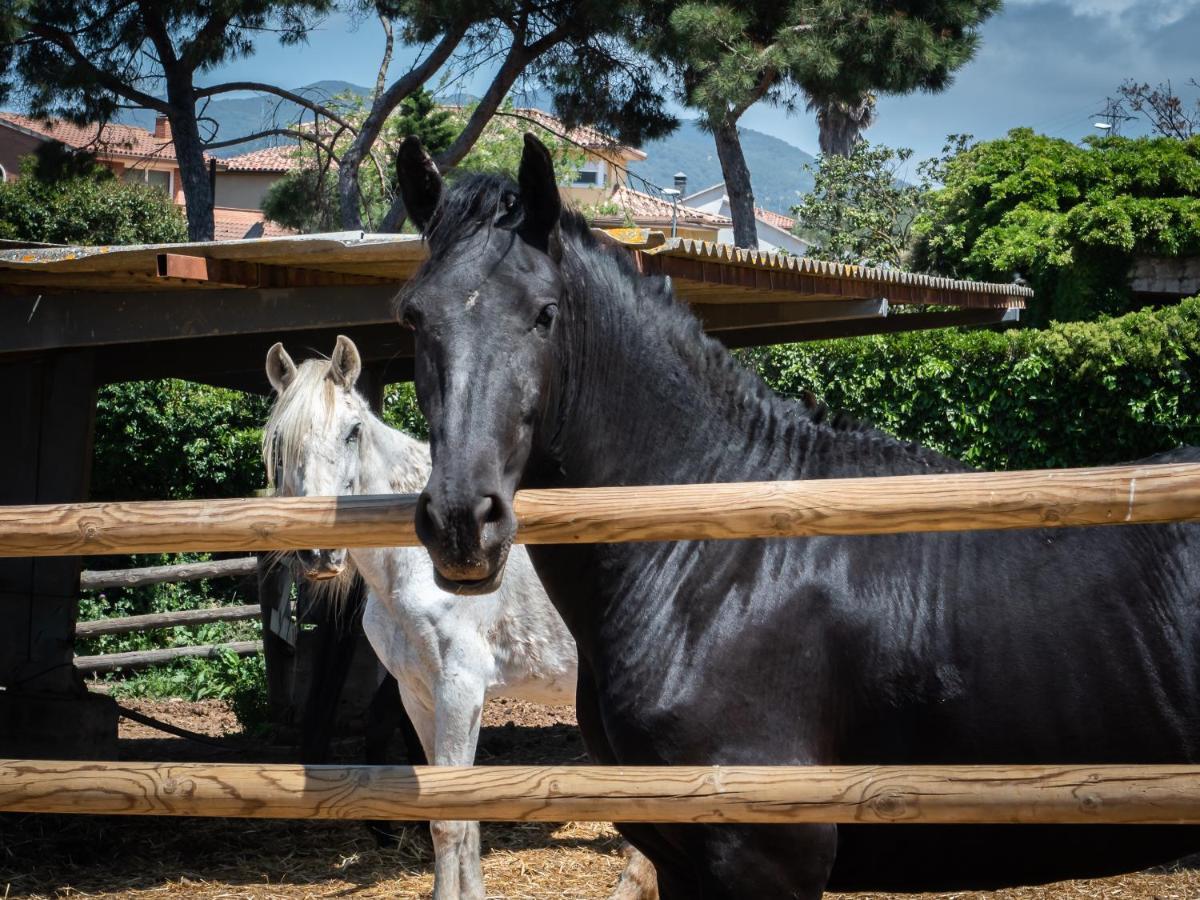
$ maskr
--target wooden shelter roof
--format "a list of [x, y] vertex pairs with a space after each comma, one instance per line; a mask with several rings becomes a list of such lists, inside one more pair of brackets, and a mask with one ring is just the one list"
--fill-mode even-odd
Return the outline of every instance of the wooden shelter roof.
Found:
[[[0, 290], [122, 292], [242, 287], [249, 288], [399, 283], [409, 279], [425, 257], [425, 245], [416, 235], [341, 233], [185, 244], [0, 249]], [[778, 301], [887, 299], [889, 303], [988, 308], [1023, 308], [1031, 289], [1018, 285], [961, 281], [892, 269], [852, 266], [685, 239], [665, 239], [658, 233], [635, 229], [618, 229], [600, 234], [630, 248], [641, 271], [671, 276], [677, 295], [691, 303], [747, 303], [760, 299]]]
[[[392, 305], [399, 286], [414, 274], [426, 255], [425, 245], [417, 236], [350, 232], [221, 242], [109, 247], [29, 246], [0, 242], [0, 357], [74, 349], [93, 352], [100, 382], [173, 376], [263, 390], [262, 359], [275, 339], [328, 352], [339, 332], [356, 339], [367, 360], [387, 365], [395, 380], [407, 377], [412, 357], [411, 335], [395, 326]], [[963, 325], [987, 325], [1014, 321], [1031, 293], [1027, 287], [956, 281], [890, 270], [847, 266], [673, 238], [641, 228], [596, 232], [602, 241], [625, 248], [641, 271], [671, 277], [676, 296], [692, 305], [708, 331], [732, 347], [841, 336]], [[892, 313], [897, 305], [940, 307], [937, 311]]]

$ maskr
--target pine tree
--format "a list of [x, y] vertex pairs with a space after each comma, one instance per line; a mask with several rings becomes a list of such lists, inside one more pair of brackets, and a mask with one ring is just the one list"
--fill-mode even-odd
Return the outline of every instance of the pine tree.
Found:
[[[661, 136], [678, 124], [665, 110], [664, 98], [656, 88], [652, 63], [634, 51], [626, 38], [639, 35], [643, 17], [635, 0], [518, 0], [497, 4], [456, 0], [357, 0], [362, 11], [374, 10], [386, 35], [384, 58], [371, 106], [354, 139], [338, 159], [339, 193], [343, 228], [361, 228], [361, 198], [358, 193], [358, 173], [396, 107], [425, 84], [452, 58], [469, 67], [472, 60], [500, 60], [491, 80], [454, 139], [433, 157], [443, 173], [464, 160], [520, 77], [533, 76], [553, 91], [555, 111], [569, 126], [582, 123], [608, 128], [630, 143]], [[405, 43], [430, 45], [429, 51], [414, 68], [388, 85], [385, 68], [396, 32]], [[404, 210], [398, 199], [384, 220], [384, 230], [394, 230], [403, 222]]]
[[77, 122], [109, 122], [121, 108], [138, 107], [159, 112], [169, 120], [187, 208], [190, 240], [213, 239], [212, 192], [197, 104], [218, 93], [249, 89], [267, 90], [314, 109], [311, 101], [270, 85], [225, 84], [200, 87], [195, 80], [225, 61], [252, 53], [254, 38], [265, 29], [275, 30], [284, 44], [300, 43], [319, 17], [333, 7], [334, 0], [20, 0], [0, 11], [0, 101], [20, 90], [34, 115], [65, 118]]
[[757, 247], [753, 195], [736, 125], [745, 110], [761, 100], [791, 107], [795, 91], [804, 92], [823, 125], [822, 144], [846, 153], [871, 118], [870, 98], [877, 94], [944, 89], [955, 70], [970, 60], [978, 44], [978, 26], [999, 7], [1001, 0], [754, 0], [733, 5], [720, 2], [652, 3], [646, 15], [663, 26], [657, 33], [647, 28], [644, 45], [652, 55], [670, 64], [676, 73], [680, 99], [699, 112], [702, 124], [713, 133], [733, 213], [735, 244], [745, 247]]

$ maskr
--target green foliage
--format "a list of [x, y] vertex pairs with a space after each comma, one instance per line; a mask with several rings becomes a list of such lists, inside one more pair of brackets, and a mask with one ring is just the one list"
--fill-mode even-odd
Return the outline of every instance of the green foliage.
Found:
[[957, 277], [1009, 282], [1017, 274], [1029, 280], [1037, 295], [1029, 317], [1034, 324], [1088, 318], [1100, 313], [1119, 314], [1132, 308], [1126, 275], [1135, 255], [1178, 256], [1200, 253], [1200, 136], [1184, 141], [1162, 138], [1107, 138], [1084, 147], [1017, 128], [1004, 139], [978, 144], [948, 161], [942, 171], [944, 187], [930, 196], [927, 211], [913, 229], [919, 235], [914, 265]]
[[[513, 102], [507, 99], [470, 151], [456, 168], [455, 172], [490, 172], [512, 175], [517, 172], [524, 148], [524, 132], [533, 132], [546, 147], [554, 162], [555, 172], [561, 185], [568, 185], [574, 181], [580, 168], [586, 162], [586, 154], [574, 145], [564, 140], [538, 123], [514, 114]], [[470, 109], [463, 111], [461, 121], [464, 125], [470, 113]]]
[[[101, 500], [212, 498], [249, 496], [266, 483], [260, 457], [261, 426], [267, 415], [268, 401], [252, 395], [175, 380], [109, 385], [100, 391], [95, 432], [92, 499]], [[125, 678], [110, 676], [117, 694], [229, 700], [244, 727], [254, 730], [265, 722], [265, 689], [260, 658], [240, 658], [230, 654], [218, 659], [184, 659]], [[253, 594], [240, 579], [109, 589], [81, 600], [80, 619], [84, 620], [253, 602]], [[262, 633], [258, 622], [224, 622], [94, 638], [77, 644], [76, 652], [82, 655], [254, 639]], [[195, 561], [208, 558], [205, 554], [146, 555], [89, 559], [89, 568], [123, 568]]]
[[911, 225], [922, 205], [925, 192], [921, 187], [900, 181], [900, 171], [912, 156], [912, 150], [873, 146], [863, 140], [855, 145], [849, 156], [823, 155], [817, 160], [814, 189], [792, 210], [797, 220], [796, 233], [814, 242], [807, 254], [813, 258], [854, 264], [903, 266], [911, 244]]
[[0, 238], [81, 245], [155, 243], [187, 240], [186, 223], [178, 207], [158, 189], [147, 185], [122, 182], [112, 177], [111, 172], [95, 166], [88, 157], [40, 154], [23, 160], [20, 179], [0, 184]]
[[[214, 659], [182, 659], [126, 676], [114, 673], [103, 676], [116, 696], [177, 697], [189, 700], [227, 699], [246, 730], [262, 729], [266, 722], [265, 672], [261, 655], [246, 658], [227, 652]], [[250, 603], [255, 595], [243, 580], [226, 578], [185, 584], [164, 584], [139, 588], [113, 588], [85, 595], [80, 601], [79, 621]], [[108, 635], [76, 641], [77, 655], [103, 654], [257, 639], [262, 635], [258, 620], [218, 622], [118, 635]], [[185, 554], [172, 558], [161, 555], [126, 557], [115, 565], [132, 566], [192, 561], [208, 558], [203, 554]]]
[[323, 172], [314, 164], [292, 170], [272, 184], [263, 197], [262, 210], [267, 219], [304, 234], [339, 231], [340, 219], [335, 177], [332, 172]]
[[978, 26], [1000, 7], [999, 0], [911, 0], [900, 5], [888, 0], [810, 0], [782, 3], [765, 0], [736, 4], [709, 1], [649, 4], [654, 15], [670, 26], [648, 39], [651, 51], [683, 69], [687, 75], [681, 82], [688, 103], [713, 122], [763, 96], [780, 96], [788, 86], [798, 87], [812, 96], [855, 98], [877, 91], [896, 93], [945, 88], [953, 72], [972, 58], [978, 43]]
[[1158, 311], [1142, 310], [1116, 319], [1001, 332], [944, 330], [791, 345], [747, 353], [775, 389], [793, 397], [808, 389], [835, 409], [843, 409], [903, 438], [916, 441], [986, 469], [1016, 469], [1095, 465], [1131, 460], [1183, 444], [1200, 443], [1200, 297]]
[[389, 118], [384, 130], [389, 145], [396, 146], [406, 137], [413, 135], [419, 138], [426, 151], [435, 156], [447, 148], [452, 142], [458, 130], [455, 126], [453, 112], [438, 106], [432, 93], [422, 88], [418, 90], [403, 100], [397, 114]]
[[[432, 96], [421, 89], [402, 103], [399, 113], [388, 119], [376, 149], [379, 165], [369, 162], [359, 169], [358, 182], [363, 213], [371, 228], [382, 223], [396, 192], [393, 178], [396, 150], [405, 136], [415, 133], [433, 154], [449, 145], [466, 124], [475, 107], [460, 109], [437, 108]], [[465, 157], [449, 174], [449, 178], [465, 172], [494, 172], [511, 175], [517, 171], [523, 150], [523, 133], [533, 130], [552, 154], [561, 184], [571, 183], [586, 160], [585, 153], [537, 123], [516, 115], [510, 98], [490, 121]], [[266, 194], [262, 208], [269, 219], [305, 233], [339, 230], [340, 220], [335, 169], [322, 170], [312, 151], [300, 148], [295, 151], [306, 164], [273, 184]], [[360, 122], [368, 115], [365, 98], [347, 93], [338, 98], [339, 113], [349, 121]], [[352, 140], [347, 134], [335, 147], [340, 152]]]
[[214, 498], [247, 496], [266, 485], [260, 454], [261, 429], [269, 408], [269, 400], [235, 391], [174, 380], [116, 384], [104, 387], [98, 397], [92, 496], [96, 500]]
[[428, 425], [417, 403], [414, 386], [410, 381], [388, 385], [385, 391], [383, 419], [389, 426], [400, 429], [423, 440], [428, 440]]
[[[274, 31], [285, 45], [301, 42], [320, 16], [334, 9], [331, 0], [85, 0], [23, 0], [0, 9], [0, 36], [7, 32], [25, 33], [26, 38], [0, 57], [5, 67], [0, 86], [0, 100], [5, 100], [5, 88], [20, 87], [29, 106], [35, 113], [59, 115], [79, 121], [110, 121], [123, 103], [138, 102], [146, 82], [163, 74], [164, 63], [190, 87], [192, 76], [253, 52], [253, 39], [265, 31]], [[159, 98], [152, 98], [157, 109], [163, 104]]]

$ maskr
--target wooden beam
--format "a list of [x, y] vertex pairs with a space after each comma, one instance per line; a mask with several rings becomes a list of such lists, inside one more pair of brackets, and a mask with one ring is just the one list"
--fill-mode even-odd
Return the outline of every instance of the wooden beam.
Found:
[[259, 333], [277, 335], [302, 329], [341, 328], [356, 325], [395, 325], [392, 305], [399, 284], [387, 283], [357, 286], [153, 291], [134, 293], [51, 293], [7, 298], [0, 305], [0, 355], [72, 347], [96, 347]]
[[1019, 321], [1021, 309], [968, 309], [937, 312], [889, 314], [886, 318], [865, 319], [806, 323], [789, 325], [730, 329], [713, 333], [715, 337], [731, 349], [879, 334], [907, 332], [952, 327], [975, 327], [1016, 325]]
[[80, 590], [100, 590], [117, 587], [131, 588], [164, 583], [177, 583], [224, 577], [246, 576], [257, 573], [257, 557], [250, 556], [234, 559], [214, 560], [191, 563], [113, 570], [83, 571], [80, 577]]
[[134, 670], [162, 664], [184, 658], [213, 658], [228, 652], [241, 656], [252, 655], [262, 650], [262, 640], [252, 640], [204, 646], [171, 647], [144, 651], [136, 651], [90, 656], [74, 657], [74, 666], [77, 671], [86, 674], [102, 673], [120, 670]]
[[161, 253], [157, 255], [156, 268], [157, 278], [164, 281], [196, 282], [225, 287], [260, 287], [259, 267], [256, 263], [237, 260], [226, 260], [172, 253]]
[[75, 630], [76, 639], [97, 637], [104, 635], [134, 633], [143, 631], [204, 624], [221, 621], [240, 621], [259, 617], [262, 608], [258, 604], [175, 611], [89, 621], [77, 623]]
[[[519, 542], [535, 544], [718, 539], [983, 530], [1190, 521], [1200, 520], [1200, 463], [1078, 469], [723, 484], [652, 486], [520, 491], [515, 498]], [[121, 554], [125, 553], [254, 550], [417, 545], [413, 524], [416, 495], [285, 497], [225, 500], [74, 504], [0, 507], [0, 557]]]
[[879, 320], [888, 315], [888, 301], [880, 299], [874, 300], [811, 301], [805, 302], [718, 304], [697, 303], [692, 306], [693, 311], [701, 320], [706, 331], [713, 333], [734, 329], [756, 328], [803, 323], [827, 322], [847, 320]]
[[491, 766], [485, 767], [403, 766], [74, 762], [0, 760], [0, 812], [312, 819], [680, 822], [703, 823], [799, 823], [1200, 824], [1200, 767], [1179, 765], [1118, 766], [735, 766], [705, 767]]
[[214, 287], [281, 288], [383, 284], [395, 285], [395, 280], [361, 273], [334, 272], [295, 266], [268, 265], [244, 260], [221, 259], [174, 253], [159, 253], [156, 260], [156, 276], [162, 282], [176, 282], [188, 285], [201, 284]]
[[131, 354], [126, 345], [114, 345], [97, 350], [97, 370], [101, 383], [109, 383], [147, 378], [174, 377], [263, 394], [271, 392], [264, 370], [265, 354], [274, 341], [282, 339], [292, 355], [298, 360], [309, 355], [330, 353], [339, 334], [345, 334], [354, 341], [366, 364], [385, 364], [389, 382], [412, 380], [412, 333], [389, 321], [385, 323], [358, 326], [346, 325], [281, 333], [275, 331], [206, 337], [147, 343]]

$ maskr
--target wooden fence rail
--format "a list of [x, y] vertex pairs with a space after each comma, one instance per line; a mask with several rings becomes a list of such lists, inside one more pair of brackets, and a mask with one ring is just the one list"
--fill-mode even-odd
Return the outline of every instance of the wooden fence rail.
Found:
[[77, 638], [91, 638], [105, 635], [130, 633], [182, 626], [190, 626], [221, 621], [237, 621], [258, 618], [261, 613], [261, 606], [257, 604], [174, 611], [78, 622], [74, 631]]
[[[1187, 521], [1200, 520], [1200, 463], [1005, 473], [979, 473], [787, 482], [522, 491], [514, 503], [520, 524], [519, 543], [570, 543], [896, 533]], [[412, 495], [90, 504], [0, 507], [0, 557], [74, 555], [146, 552], [260, 550], [335, 547], [415, 545]]]
[[254, 556], [234, 559], [216, 560], [191, 563], [112, 570], [82, 571], [79, 586], [84, 590], [99, 590], [116, 587], [136, 587], [166, 583], [176, 583], [223, 577], [239, 577], [256, 574], [258, 562]]
[[0, 812], [69, 813], [324, 819], [682, 822], [807, 823], [1045, 823], [1200, 824], [1200, 766], [711, 767], [401, 767], [75, 762], [0, 760]]
[[259, 640], [246, 640], [212, 645], [171, 647], [139, 651], [132, 651], [90, 656], [79, 656], [74, 659], [75, 668], [85, 674], [101, 673], [122, 670], [135, 670], [190, 657], [213, 658], [230, 651], [240, 656], [252, 655], [263, 650], [263, 642]]

